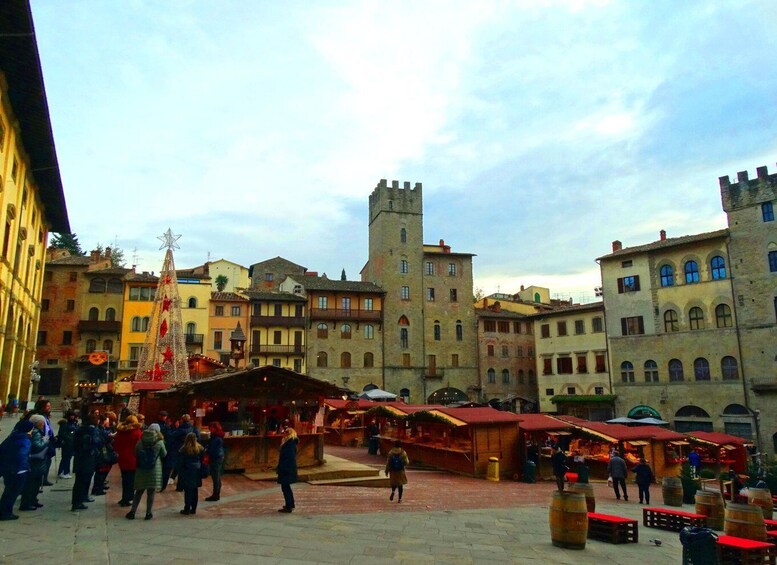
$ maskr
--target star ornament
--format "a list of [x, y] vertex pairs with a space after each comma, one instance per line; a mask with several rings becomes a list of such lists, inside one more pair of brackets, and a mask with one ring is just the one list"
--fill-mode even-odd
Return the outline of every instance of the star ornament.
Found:
[[177, 240], [181, 238], [181, 234], [173, 234], [172, 230], [169, 227], [167, 231], [161, 236], [156, 237], [164, 244], [158, 249], [180, 249], [180, 247], [177, 243]]

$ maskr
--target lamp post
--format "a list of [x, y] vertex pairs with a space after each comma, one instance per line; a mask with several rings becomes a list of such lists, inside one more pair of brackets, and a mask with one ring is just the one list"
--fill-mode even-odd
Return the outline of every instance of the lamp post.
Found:
[[235, 330], [231, 332], [230, 336], [231, 350], [231, 357], [234, 361], [235, 369], [237, 369], [239, 365], [239, 360], [245, 358], [244, 346], [247, 339], [241, 327], [240, 322], [238, 322]]

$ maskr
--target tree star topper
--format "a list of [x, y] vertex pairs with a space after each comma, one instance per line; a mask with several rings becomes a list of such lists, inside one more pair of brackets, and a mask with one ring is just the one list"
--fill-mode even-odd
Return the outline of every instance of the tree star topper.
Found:
[[158, 249], [180, 249], [179, 245], [177, 244], [177, 240], [181, 238], [181, 234], [173, 234], [172, 230], [169, 227], [167, 231], [161, 236], [156, 237], [164, 244]]

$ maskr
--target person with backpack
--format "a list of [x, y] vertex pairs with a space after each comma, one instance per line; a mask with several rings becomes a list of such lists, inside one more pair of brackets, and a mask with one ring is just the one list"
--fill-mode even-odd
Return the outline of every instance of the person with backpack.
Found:
[[385, 470], [385, 474], [389, 477], [391, 489], [389, 500], [393, 501], [395, 495], [395, 491], [398, 491], [398, 503], [401, 503], [403, 494], [404, 485], [408, 484], [405, 469], [409, 463], [409, 459], [406, 452], [401, 448], [401, 441], [396, 440], [393, 448], [389, 452]]
[[281, 489], [284, 497], [284, 506], [277, 511], [284, 513], [291, 513], [295, 507], [295, 503], [293, 493], [291, 488], [291, 484], [297, 481], [297, 475], [298, 471], [296, 458], [297, 452], [298, 437], [294, 429], [290, 427], [285, 427], [282, 433], [283, 435], [281, 442], [278, 465], [276, 470], [278, 475], [277, 482], [281, 485]]
[[196, 435], [191, 431], [186, 437], [177, 457], [178, 485], [183, 489], [184, 495], [184, 508], [180, 513], [184, 515], [195, 515], [198, 503], [198, 490], [202, 485], [202, 472], [203, 460], [205, 453], [205, 448], [198, 443]]
[[29, 473], [21, 493], [19, 511], [34, 511], [43, 506], [38, 500], [38, 494], [44, 482], [49, 439], [45, 429], [46, 421], [44, 415], [36, 413], [30, 416], [29, 420], [33, 425], [31, 436], [31, 445], [29, 455]]
[[21, 420], [15, 426], [12, 432], [0, 445], [0, 468], [4, 482], [4, 488], [0, 500], [0, 521], [16, 520], [20, 517], [13, 513], [13, 506], [23, 490], [30, 473], [30, 466], [29, 457], [31, 446], [31, 437], [34, 424], [28, 420]]
[[135, 518], [135, 514], [143, 494], [145, 491], [147, 496], [145, 520], [149, 520], [153, 518], [152, 512], [155, 493], [161, 486], [162, 480], [162, 466], [161, 459], [167, 455], [163, 437], [159, 425], [155, 423], [142, 432], [141, 439], [135, 447], [137, 465], [134, 482], [135, 491], [130, 511], [126, 514], [126, 518], [131, 520]]
[[129, 414], [123, 423], [118, 425], [113, 444], [115, 452], [118, 454], [118, 464], [121, 472], [122, 488], [122, 495], [118, 505], [123, 507], [127, 507], [131, 506], [134, 493], [134, 479], [137, 466], [137, 459], [135, 453], [135, 448], [142, 437], [142, 432], [140, 423], [135, 415]]

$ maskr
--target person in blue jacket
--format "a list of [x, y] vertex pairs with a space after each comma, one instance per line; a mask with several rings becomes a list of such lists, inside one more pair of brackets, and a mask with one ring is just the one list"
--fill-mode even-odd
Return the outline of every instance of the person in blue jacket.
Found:
[[290, 427], [285, 427], [282, 433], [284, 438], [282, 438], [277, 469], [277, 482], [281, 485], [281, 489], [284, 497], [284, 506], [277, 511], [284, 513], [291, 513], [295, 507], [295, 503], [291, 485], [297, 481], [298, 477], [298, 470], [296, 458], [297, 452], [298, 437], [294, 429]]
[[225, 435], [220, 422], [214, 421], [209, 424], [210, 436], [211, 437], [207, 447], [207, 453], [209, 461], [210, 473], [213, 485], [213, 494], [205, 499], [207, 501], [219, 501], [221, 488], [222, 484], [221, 477], [223, 469], [223, 464], [225, 456], [224, 441], [223, 439]]
[[0, 521], [17, 520], [19, 515], [13, 514], [13, 506], [22, 491], [30, 471], [29, 458], [31, 443], [31, 436], [34, 424], [28, 420], [22, 420], [17, 423], [11, 433], [0, 445], [0, 467], [4, 482], [4, 489], [0, 499]]

